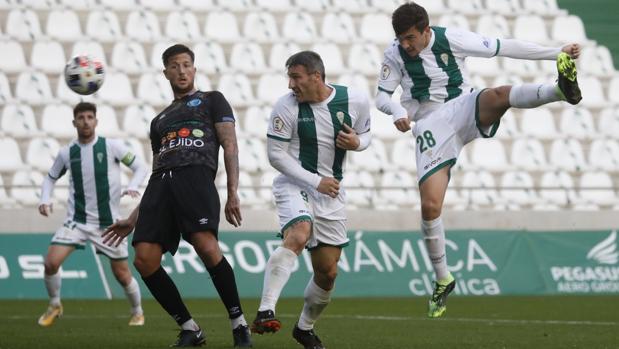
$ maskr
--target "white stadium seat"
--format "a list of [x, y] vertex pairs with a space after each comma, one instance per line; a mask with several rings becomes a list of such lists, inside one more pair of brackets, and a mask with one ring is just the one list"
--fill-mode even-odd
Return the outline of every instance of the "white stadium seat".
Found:
[[394, 10], [404, 2], [401, 0], [369, 0], [370, 8], [373, 9], [377, 10], [384, 13], [391, 15]]
[[22, 42], [30, 42], [39, 39], [42, 34], [37, 14], [33, 11], [28, 9], [13, 9], [7, 14], [5, 32], [11, 39], [16, 39]]
[[3, 149], [3, 156], [0, 156], [0, 172], [12, 172], [23, 168], [24, 166], [18, 145], [13, 138], [0, 138], [0, 149]]
[[558, 135], [553, 116], [549, 109], [543, 107], [537, 107], [539, 108], [525, 109], [521, 115], [521, 132], [525, 135], [532, 136], [536, 138], [547, 139], [552, 139], [557, 137]]
[[235, 12], [244, 12], [252, 10], [255, 10], [255, 6], [253, 0], [218, 0], [219, 6], [228, 10]]
[[118, 72], [111, 72], [108, 70], [105, 77], [105, 81], [102, 86], [95, 95], [96, 97], [100, 98], [103, 102], [118, 106], [125, 106], [135, 101], [129, 78], [126, 74]]
[[513, 32], [514, 38], [518, 39], [537, 43], [542, 44], [546, 44], [549, 40], [546, 28], [544, 21], [541, 17], [534, 15], [525, 15], [516, 17], [514, 25], [514, 30]]
[[230, 12], [211, 12], [207, 15], [204, 33], [207, 39], [211, 39], [221, 43], [233, 43], [238, 42], [241, 38], [238, 23], [235, 15]]
[[370, 173], [365, 171], [348, 171], [343, 178], [342, 184], [346, 192], [346, 199], [347, 203], [357, 207], [371, 207], [376, 198], [375, 186], [376, 187], [374, 179]]
[[499, 127], [495, 136], [496, 138], [503, 139], [517, 138], [520, 134], [516, 120], [516, 116], [514, 114], [512, 110], [507, 110], [505, 114], [501, 118], [500, 123], [500, 127]]
[[220, 77], [217, 89], [218, 91], [222, 92], [230, 104], [241, 107], [255, 105], [256, 101], [253, 94], [250, 80], [246, 75], [238, 74], [225, 74]]
[[586, 73], [602, 77], [608, 77], [616, 74], [616, 72], [613, 63], [612, 55], [607, 47], [603, 46], [591, 46], [582, 48], [582, 53], [577, 62], [579, 68], [579, 72]]
[[365, 44], [354, 44], [350, 49], [348, 60], [348, 68], [355, 72], [359, 72], [366, 75], [371, 76], [376, 75], [382, 63], [382, 59], [381, 54], [376, 46], [377, 45], [367, 43]]
[[[423, 7], [425, 8], [429, 15], [439, 15], [444, 13], [450, 11], [449, 6], [446, 7], [443, 0], [417, 0], [419, 1], [414, 1]], [[391, 10], [392, 13], [395, 8]], [[388, 14], [391, 15], [391, 13]]]
[[[477, 25], [476, 32], [482, 35], [492, 38], [509, 38], [511, 33], [509, 25], [507, 21], [503, 16], [495, 14], [487, 14], [479, 17]], [[495, 1], [489, 1], [493, 3]]]
[[262, 173], [262, 175], [260, 176], [257, 190], [258, 194], [264, 203], [269, 202], [273, 207], [274, 203], [274, 198], [272, 192], [273, 181], [275, 177], [280, 173], [272, 170], [267, 171]]
[[550, 203], [562, 206], [566, 206], [575, 202], [577, 197], [574, 188], [574, 182], [570, 175], [566, 172], [562, 171], [556, 172], [546, 172], [542, 177], [540, 184], [541, 189], [540, 192], [540, 197]]
[[546, 16], [551, 16], [559, 14], [561, 12], [559, 8], [556, 0], [523, 0], [523, 8], [527, 11], [538, 14]]
[[94, 97], [90, 96], [82, 96], [70, 90], [65, 81], [64, 76], [64, 72], [58, 76], [56, 85], [55, 94], [56, 100], [53, 102], [58, 102], [67, 103], [72, 106], [76, 104], [81, 100], [93, 102]]
[[0, 207], [6, 208], [11, 207], [15, 205], [15, 201], [13, 198], [9, 197], [7, 192], [6, 187], [2, 178], [2, 176], [0, 176]]
[[403, 171], [386, 171], [381, 177], [379, 191], [379, 196], [377, 199], [377, 206], [389, 209], [401, 209], [401, 206], [419, 204], [420, 200], [417, 190], [413, 189], [417, 187], [416, 181], [410, 173]]
[[472, 146], [472, 163], [482, 169], [492, 171], [502, 171], [508, 169], [509, 165], [506, 156], [503, 144], [500, 140], [492, 138], [485, 139], [479, 139], [474, 142]]
[[[402, 136], [402, 132], [398, 131], [393, 122], [392, 116], [383, 113], [375, 108], [370, 108], [371, 120], [371, 129], [372, 135], [382, 140], [391, 140], [396, 139]], [[408, 133], [406, 136], [410, 136]]]
[[72, 123], [73, 117], [73, 108], [66, 104], [47, 104], [43, 110], [41, 120], [41, 130], [42, 130], [49, 135], [56, 138], [76, 138], [76, 130]]
[[150, 104], [156, 107], [162, 107], [166, 106], [172, 102], [174, 98], [169, 82], [162, 73], [158, 72], [150, 73], [142, 74], [138, 82], [137, 95], [138, 99], [142, 101]]
[[211, 82], [207, 75], [199, 73], [195, 75], [195, 86], [198, 90], [205, 91], [209, 91], [213, 90]]
[[219, 74], [227, 71], [228, 67], [222, 46], [215, 42], [209, 41], [205, 43], [199, 43], [194, 46], [193, 50], [196, 57], [195, 64], [198, 72], [204, 72], [208, 74]]
[[142, 42], [156, 42], [162, 38], [159, 22], [157, 17], [154, 12], [143, 10], [139, 10], [137, 11], [133, 11], [129, 13], [125, 24], [125, 32], [128, 38]]
[[126, 108], [123, 119], [123, 129], [125, 133], [144, 140], [149, 139], [150, 124], [152, 120], [158, 113], [149, 104], [132, 104]]
[[122, 36], [122, 34], [118, 18], [115, 13], [110, 10], [101, 11], [95, 10], [90, 12], [89, 13], [86, 28], [86, 34], [90, 37], [96, 40], [105, 43], [118, 41]]
[[383, 46], [387, 45], [396, 38], [391, 25], [390, 17], [384, 14], [367, 14], [362, 17], [360, 28], [361, 39]]
[[609, 105], [605, 96], [604, 90], [600, 81], [597, 77], [593, 76], [586, 76], [578, 80], [579, 86], [582, 92], [582, 100], [581, 102], [583, 106], [595, 108], [601, 108]]
[[[239, 173], [239, 184], [238, 195], [242, 206], [250, 206], [261, 207], [265, 202], [262, 197], [257, 194], [252, 183], [250, 174], [242, 170]], [[217, 176], [217, 185], [220, 195], [220, 202], [225, 203], [227, 199], [227, 192], [226, 188], [227, 184], [227, 178], [224, 172]]]
[[472, 14], [478, 14], [483, 13], [484, 7], [481, 0], [447, 0], [447, 7], [453, 11], [457, 13]]
[[276, 74], [267, 74], [261, 75], [258, 81], [257, 92], [257, 97], [260, 101], [269, 105], [274, 105], [277, 100], [285, 94], [289, 92], [288, 85], [288, 81], [285, 75], [278, 73]]
[[331, 12], [332, 13], [327, 13], [323, 19], [321, 33], [322, 37], [330, 41], [341, 44], [353, 42], [353, 41], [357, 36], [352, 18], [347, 12], [341, 12], [337, 13]]
[[576, 107], [574, 108], [565, 108], [561, 115], [561, 120], [560, 127], [562, 135], [565, 135], [569, 137], [580, 139], [588, 139], [597, 138], [598, 135], [593, 122], [593, 118], [590, 112], [586, 108], [580, 107]]
[[48, 74], [59, 74], [63, 72], [67, 61], [62, 45], [59, 42], [53, 41], [38, 40], [33, 44], [31, 56], [31, 64], [33, 68]]
[[256, 43], [238, 43], [233, 46], [230, 61], [230, 66], [234, 71], [249, 74], [261, 74], [266, 72], [267, 70], [264, 57], [264, 53], [261, 46]]
[[492, 175], [486, 171], [476, 171], [474, 172], [466, 172], [462, 179], [461, 185], [463, 188], [461, 191], [461, 195], [466, 199], [469, 204], [474, 205], [490, 205], [499, 204], [503, 202], [496, 189], [496, 183]]
[[71, 9], [74, 10], [80, 10], [85, 11], [90, 10], [97, 5], [95, 0], [59, 0], [58, 2], [65, 8]]
[[11, 54], [6, 54], [0, 55], [0, 71], [4, 73], [13, 73], [20, 72], [26, 70], [27, 66], [25, 57], [23, 49], [20, 43], [16, 41], [12, 40], [0, 40], [0, 52], [11, 52]]
[[348, 161], [352, 168], [365, 170], [373, 172], [378, 172], [391, 169], [393, 166], [391, 165], [387, 156], [384, 143], [379, 138], [374, 138], [370, 147], [362, 152], [347, 152]]
[[523, 206], [538, 204], [539, 199], [534, 189], [534, 184], [531, 176], [528, 172], [520, 171], [515, 172], [508, 172], [504, 173], [501, 179], [501, 189], [500, 194], [507, 204], [514, 204]]
[[47, 76], [40, 72], [36, 72], [23, 72], [18, 76], [16, 86], [16, 98], [32, 105], [40, 105], [48, 103], [52, 100], [52, 95]]
[[538, 140], [533, 138], [527, 138], [523, 139], [518, 139], [512, 144], [511, 159], [511, 164], [517, 167], [517, 168], [532, 171], [537, 171], [547, 169], [549, 169], [548, 163], [546, 157], [542, 143]]
[[619, 133], [619, 108], [607, 108], [600, 113], [598, 125], [598, 130], [600, 134], [605, 135], [609, 137], [616, 137]]
[[247, 136], [260, 137], [265, 137], [266, 135], [272, 107], [263, 107], [253, 106], [249, 107], [245, 113], [242, 124], [243, 124], [243, 129]]
[[139, 8], [139, 1], [137, 0], [99, 0], [100, 3], [106, 8], [113, 9], [111, 10], [118, 11], [129, 11], [134, 9]]
[[[335, 10], [340, 13], [370, 13], [372, 12], [367, 0], [332, 0], [332, 5]], [[395, 10], [395, 6], [393, 9]]]
[[293, 41], [299, 44], [309, 44], [315, 42], [318, 36], [316, 26], [312, 17], [310, 14], [302, 12], [291, 13], [286, 14], [283, 25], [282, 32], [284, 39], [288, 41]]
[[485, 77], [493, 77], [499, 74], [501, 70], [498, 63], [498, 58], [493, 58], [471, 57], [467, 57], [465, 61], [466, 69], [472, 74], [476, 74]]
[[539, 68], [535, 60], [515, 59], [504, 57], [502, 64], [504, 71], [510, 75], [515, 75], [521, 77], [531, 77], [535, 76], [539, 74]]
[[579, 194], [581, 200], [588, 204], [603, 205], [612, 205], [617, 204], [617, 199], [612, 180], [609, 174], [605, 172], [586, 172], [580, 177], [579, 186], [580, 189]]
[[198, 21], [194, 14], [189, 11], [175, 11], [168, 14], [165, 27], [165, 33], [168, 38], [179, 41], [199, 41], [202, 37], [199, 28]]
[[581, 171], [586, 169], [586, 164], [581, 144], [577, 140], [571, 139], [558, 139], [553, 142], [551, 146], [550, 157], [550, 163], [559, 169], [570, 171]]
[[415, 147], [415, 143], [412, 137], [405, 137], [397, 140], [393, 143], [391, 155], [391, 161], [398, 169], [412, 172], [416, 171]]
[[441, 27], [463, 29], [461, 30], [471, 31], [471, 28], [468, 19], [462, 14], [445, 14], [440, 17], [437, 25]]
[[0, 70], [0, 104], [5, 104], [13, 101], [13, 98], [8, 79], [7, 78], [5, 74]]
[[256, 6], [257, 6], [269, 12], [285, 12], [289, 11], [293, 9], [291, 2], [291, 0], [256, 0]]
[[282, 43], [277, 43], [272, 46], [271, 49], [268, 60], [270, 69], [279, 72], [285, 72], [285, 63], [290, 56], [302, 50], [300, 48], [296, 43], [292, 42], [284, 42]]
[[267, 159], [266, 148], [258, 138], [241, 138], [238, 140], [239, 154], [239, 161], [240, 169], [245, 171], [252, 172], [269, 169], [270, 165]]
[[[520, 76], [511, 74], [502, 74], [497, 76], [496, 76], [491, 85], [489, 86], [497, 87], [506, 85], [510, 85], [512, 86], [522, 84], [524, 83], [523, 79]], [[485, 89], [485, 86], [481, 87]]]
[[136, 74], [148, 70], [149, 66], [146, 60], [144, 51], [142, 47], [138, 42], [132, 41], [120, 41], [115, 43], [112, 52], [111, 61], [112, 67], [116, 69], [117, 71], [129, 74]]
[[315, 0], [311, 1], [303, 0], [294, 0], [294, 6], [303, 12], [308, 12], [312, 13], [321, 12], [325, 12], [329, 9], [331, 5], [330, 0]]
[[59, 142], [52, 138], [35, 138], [30, 140], [26, 153], [26, 163], [33, 168], [46, 173], [51, 167], [57, 155], [60, 148]]
[[82, 36], [82, 32], [78, 16], [74, 11], [66, 9], [50, 11], [47, 19], [46, 30], [46, 34], [53, 39], [63, 42], [71, 42], [79, 40]]
[[[148, 0], [150, 1], [138, 2], [143, 6], [150, 10], [154, 11], [169, 12], [178, 9], [178, 5], [182, 5], [177, 2], [178, 1], [172, 0]], [[195, 11], [198, 9], [192, 7], [188, 7]], [[207, 3], [210, 1], [203, 1]]]
[[[485, 5], [486, 9], [494, 13], [497, 13], [503, 15], [507, 15], [511, 16], [520, 14], [522, 11], [522, 7], [520, 4], [519, 0], [486, 0]], [[482, 33], [488, 35], [488, 33]]]
[[567, 43], [574, 42], [582, 44], [587, 43], [587, 38], [585, 32], [584, 25], [580, 17], [572, 15], [567, 16], [561, 16], [554, 19], [552, 27], [552, 39], [557, 42], [562, 43]]
[[[368, 97], [376, 94], [370, 90], [370, 86], [367, 78], [363, 75], [356, 73], [349, 73], [340, 75], [338, 79], [336, 84], [350, 87], [355, 88], [366, 94]], [[371, 110], [376, 109], [371, 106]]]
[[42, 173], [35, 171], [20, 170], [15, 173], [12, 180], [12, 185], [11, 196], [20, 203], [24, 205], [34, 206], [39, 204], [40, 198], [40, 189], [44, 177]]
[[590, 144], [588, 160], [590, 165], [594, 168], [606, 171], [619, 171], [619, 142], [614, 139], [596, 139]]
[[102, 46], [99, 42], [91, 40], [84, 40], [75, 42], [71, 51], [71, 57], [78, 55], [88, 55], [94, 59], [98, 60], [105, 66], [107, 66], [107, 60]]
[[608, 92], [608, 101], [616, 106], [619, 105], [619, 75], [615, 75], [609, 83]]
[[271, 13], [267, 12], [252, 12], [247, 15], [243, 27], [243, 35], [245, 39], [252, 42], [265, 43], [269, 43], [277, 41], [280, 37], [277, 27], [275, 19]]
[[325, 67], [325, 73], [327, 78], [334, 75], [339, 75], [345, 72], [346, 68], [343, 62], [342, 54], [339, 47], [335, 44], [331, 43], [323, 43], [321, 44], [314, 44], [311, 49], [313, 51], [318, 53], [321, 57], [324, 63]]
[[115, 110], [110, 106], [106, 104], [100, 104], [97, 108], [97, 116], [98, 122], [96, 130], [99, 135], [106, 137], [117, 137], [123, 135], [119, 127], [117, 119]]
[[37, 126], [33, 110], [28, 104], [9, 104], [4, 106], [2, 113], [2, 119], [0, 123], [0, 129], [6, 134], [18, 138], [28, 138], [41, 134]]
[[150, 58], [150, 64], [154, 71], [158, 71], [161, 72], [164, 68], [162, 57], [163, 52], [169, 47], [175, 44], [174, 42], [170, 41], [158, 41], [152, 46]]

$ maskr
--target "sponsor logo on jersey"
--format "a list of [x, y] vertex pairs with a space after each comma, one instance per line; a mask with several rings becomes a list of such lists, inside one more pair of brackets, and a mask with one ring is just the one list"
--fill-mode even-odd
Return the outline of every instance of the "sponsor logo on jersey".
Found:
[[383, 65], [381, 69], [381, 78], [382, 80], [386, 80], [390, 75], [390, 69], [388, 65]]
[[196, 98], [187, 102], [186, 105], [189, 107], [195, 107], [199, 106], [202, 102], [200, 99]]
[[174, 139], [178, 136], [177, 135], [176, 131], [172, 131], [167, 133], [165, 138], [169, 141], [170, 140]]
[[437, 157], [439, 158], [432, 160], [428, 165], [427, 163], [424, 167], [424, 170], [428, 170], [429, 168], [433, 167], [438, 164], [439, 164], [442, 159], [442, 157]]
[[192, 134], [195, 138], [196, 137], [200, 138], [204, 136], [204, 132], [202, 130], [198, 129], [194, 129], [192, 130]]
[[182, 138], [185, 138], [189, 136], [190, 134], [190, 130], [187, 128], [183, 128], [178, 131], [178, 136]]
[[162, 146], [159, 152], [160, 154], [169, 150], [179, 147], [184, 147], [201, 148], [205, 145], [204, 141], [200, 139], [186, 138], [178, 138], [171, 140]]
[[273, 129], [278, 132], [282, 131], [284, 124], [283, 120], [278, 116], [275, 116], [273, 120]]
[[303, 118], [298, 118], [299, 122], [314, 122], [314, 118], [312, 117], [301, 117]]

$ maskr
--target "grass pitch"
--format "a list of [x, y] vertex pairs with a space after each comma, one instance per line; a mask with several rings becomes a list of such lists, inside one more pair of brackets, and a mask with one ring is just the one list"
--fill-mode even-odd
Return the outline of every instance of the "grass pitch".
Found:
[[[501, 297], [450, 297], [446, 317], [439, 319], [425, 318], [425, 299], [418, 298], [358, 299], [335, 298], [316, 326], [317, 333], [328, 349], [407, 348], [619, 348], [619, 296], [608, 296]], [[101, 348], [166, 348], [174, 341], [178, 331], [176, 325], [154, 300], [145, 300], [146, 326], [137, 328], [128, 327], [128, 305], [125, 300], [102, 301], [98, 300], [63, 301], [65, 315], [49, 328], [41, 328], [36, 323], [39, 315], [46, 309], [46, 301], [0, 301], [0, 349], [35, 348], [55, 349], [76, 348], [84, 349]], [[188, 307], [207, 335], [207, 348], [232, 348], [231, 330], [222, 305], [217, 300], [187, 300]], [[254, 348], [300, 348], [291, 337], [291, 331], [302, 306], [302, 299], [282, 299], [277, 310], [284, 327], [279, 333], [272, 335], [253, 335]], [[243, 300], [247, 321], [253, 320], [258, 300]]]

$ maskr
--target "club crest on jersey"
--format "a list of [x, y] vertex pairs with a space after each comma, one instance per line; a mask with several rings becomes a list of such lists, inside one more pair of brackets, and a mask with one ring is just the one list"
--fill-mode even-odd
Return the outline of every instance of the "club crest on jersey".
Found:
[[196, 98], [187, 102], [186, 105], [189, 107], [195, 107], [199, 106], [202, 102], [200, 99]]
[[340, 123], [341, 124], [343, 124], [344, 120], [344, 112], [340, 111], [339, 110], [336, 114], [336, 117]]
[[100, 152], [98, 153], [97, 154], [97, 160], [101, 163], [103, 160], [104, 154]]
[[442, 53], [440, 56], [441, 61], [446, 65], [448, 65], [448, 63], [449, 57], [447, 53]]
[[386, 80], [389, 77], [390, 73], [390, 69], [388, 65], [383, 65], [381, 69], [381, 78], [382, 80]]
[[284, 125], [284, 123], [282, 119], [280, 117], [276, 116], [273, 120], [273, 127], [275, 131], [279, 132], [283, 129]]

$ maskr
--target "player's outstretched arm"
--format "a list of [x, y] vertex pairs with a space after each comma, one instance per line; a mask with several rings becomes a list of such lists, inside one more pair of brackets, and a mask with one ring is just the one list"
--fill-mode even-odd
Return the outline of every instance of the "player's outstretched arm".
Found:
[[238, 147], [235, 130], [235, 124], [232, 122], [221, 122], [215, 124], [218, 138], [222, 146], [224, 153], [224, 160], [227, 178], [227, 201], [224, 209], [226, 220], [232, 225], [236, 227], [240, 226], [242, 221], [240, 206], [240, 200], [238, 194], [239, 162], [238, 164]]
[[119, 220], [110, 226], [106, 228], [102, 235], [103, 239], [103, 243], [109, 246], [113, 246], [117, 247], [133, 230], [137, 221], [139, 210], [139, 204], [132, 212], [127, 219], [123, 219]]
[[567, 53], [572, 59], [576, 59], [579, 58], [581, 52], [581, 48], [580, 44], [576, 43], [571, 43], [562, 47], [562, 52]]
[[394, 122], [394, 126], [401, 132], [406, 132], [411, 129], [410, 124], [410, 120], [406, 110], [398, 103], [392, 100], [392, 95], [382, 90], [378, 90], [375, 102], [377, 109], [384, 113], [388, 115], [392, 115]]

